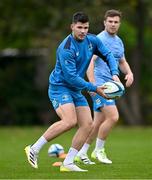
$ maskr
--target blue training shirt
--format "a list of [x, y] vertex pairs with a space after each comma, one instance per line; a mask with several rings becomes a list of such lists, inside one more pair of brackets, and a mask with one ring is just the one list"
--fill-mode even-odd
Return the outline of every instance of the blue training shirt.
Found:
[[56, 57], [56, 64], [54, 69], [50, 75], [49, 79], [49, 83], [54, 85], [58, 85], [67, 87], [73, 90], [81, 90], [85, 89], [89, 91], [96, 91], [97, 86], [92, 84], [92, 83], [85, 81], [84, 78], [85, 74], [90, 62], [93, 55], [94, 54], [98, 55], [100, 57], [105, 61], [107, 62], [110, 69], [111, 74], [117, 74], [118, 76], [118, 67], [116, 61], [113, 56], [113, 55], [110, 50], [107, 49], [100, 40], [100, 39], [95, 36], [96, 35], [88, 34], [83, 41], [78, 41], [74, 38], [72, 34], [71, 34], [68, 36], [62, 41], [57, 50]]
[[[102, 42], [113, 54], [118, 64], [119, 64], [119, 62], [124, 56], [125, 58], [124, 51], [124, 46], [122, 40], [116, 35], [112, 36], [106, 31], [102, 31], [102, 32], [97, 35], [97, 36]], [[107, 81], [111, 80], [112, 78], [111, 70], [110, 70], [108, 65], [104, 61], [103, 59], [98, 57], [95, 62], [94, 71], [95, 78], [96, 84], [96, 85], [100, 85]]]

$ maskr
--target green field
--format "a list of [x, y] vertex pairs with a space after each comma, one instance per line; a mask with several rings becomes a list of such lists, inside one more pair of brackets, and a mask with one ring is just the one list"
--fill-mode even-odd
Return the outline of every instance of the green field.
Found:
[[0, 179], [152, 179], [152, 128], [134, 128], [126, 127], [128, 128], [119, 127], [115, 128], [110, 135], [107, 142], [106, 147], [109, 156], [113, 161], [113, 165], [104, 165], [97, 162], [96, 165], [82, 165], [80, 166], [89, 170], [88, 172], [76, 172], [60, 173], [58, 167], [52, 167], [52, 163], [59, 159], [48, 157], [47, 150], [50, 144], [55, 143], [59, 143], [64, 146], [66, 152], [71, 143], [71, 139], [75, 131], [75, 129], [64, 134], [57, 138], [53, 141], [47, 144], [42, 150], [39, 155], [39, 169], [35, 169], [31, 168], [26, 159], [24, 152], [24, 147], [29, 144], [34, 142], [41, 134], [46, 128], [34, 127], [16, 127], [2, 128], [1, 126], [0, 131]]

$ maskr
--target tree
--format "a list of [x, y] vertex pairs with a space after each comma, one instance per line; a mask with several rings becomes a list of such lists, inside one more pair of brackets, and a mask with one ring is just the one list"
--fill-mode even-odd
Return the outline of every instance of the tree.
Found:
[[[151, 76], [152, 68], [152, 63], [150, 60], [152, 57], [151, 43], [152, 39], [152, 31], [151, 27], [152, 23], [152, 2], [149, 0], [130, 0], [126, 1], [120, 0], [115, 1], [111, 0], [67, 0], [62, 1], [58, 0], [55, 1], [41, 0], [0, 0], [0, 12], [1, 10], [0, 19], [0, 45], [1, 49], [10, 48], [16, 48], [22, 50], [23, 53], [25, 49], [36, 48], [47, 48], [49, 51], [49, 56], [48, 67], [51, 70], [55, 63], [55, 54], [56, 48], [61, 40], [70, 32], [71, 15], [77, 11], [84, 11], [89, 14], [90, 20], [90, 32], [97, 34], [102, 30], [101, 21], [102, 23], [104, 12], [109, 9], [119, 9], [123, 14], [123, 21], [119, 33], [125, 44], [127, 61], [128, 60], [134, 73], [135, 79], [134, 85], [130, 88], [126, 90], [126, 95], [117, 102], [120, 110], [121, 116], [125, 123], [133, 125], [144, 124], [152, 120], [151, 112], [152, 96], [152, 75]], [[1, 97], [7, 97], [6, 90], [8, 85], [3, 82], [2, 75], [0, 86], [3, 85], [4, 89], [1, 92]], [[17, 65], [21, 62], [19, 61], [14, 68], [18, 72], [20, 67]], [[33, 65], [32, 59], [29, 64]], [[14, 92], [14, 97], [18, 95]], [[6, 80], [8, 78], [5, 73]], [[5, 72], [2, 69], [2, 74]]]
[[134, 84], [130, 90], [127, 96], [123, 98], [119, 101], [119, 107], [122, 113], [127, 124], [136, 125], [144, 124], [146, 123], [143, 117], [141, 103], [141, 96], [140, 91], [141, 87], [140, 83], [141, 77], [141, 71], [142, 61], [144, 61], [143, 51], [144, 49], [144, 37], [146, 22], [146, 17], [148, 16], [147, 12], [147, 6], [148, 6], [147, 2], [142, 0], [137, 0], [133, 7], [135, 14], [133, 22], [136, 30], [136, 42], [131, 52], [131, 58], [130, 56], [131, 61], [131, 65], [134, 75]]

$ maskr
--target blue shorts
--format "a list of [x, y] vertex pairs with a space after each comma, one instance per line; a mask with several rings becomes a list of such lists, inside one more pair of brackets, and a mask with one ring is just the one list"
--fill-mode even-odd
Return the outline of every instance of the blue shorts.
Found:
[[99, 112], [101, 112], [100, 108], [105, 107], [103, 106], [115, 105], [115, 100], [109, 99], [111, 100], [106, 99], [101, 96], [97, 94], [95, 96], [91, 95], [91, 96], [93, 103], [93, 110]]
[[82, 95], [81, 91], [74, 91], [68, 88], [63, 86], [49, 85], [48, 94], [49, 98], [52, 103], [53, 106], [55, 110], [60, 106], [58, 105], [61, 105], [69, 103], [72, 103], [76, 106], [74, 107], [81, 106], [88, 106], [88, 103], [85, 97], [83, 96], [85, 95]]

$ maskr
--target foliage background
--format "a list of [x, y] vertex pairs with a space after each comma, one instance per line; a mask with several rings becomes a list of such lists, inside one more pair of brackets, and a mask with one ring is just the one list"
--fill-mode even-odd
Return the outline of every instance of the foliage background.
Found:
[[93, 0], [73, 0], [75, 1], [66, 0], [62, 1], [58, 0], [54, 1], [44, 0], [1, 0], [0, 3], [0, 64], [0, 124], [5, 125], [11, 124], [9, 125], [45, 124], [49, 124], [57, 120], [57, 117], [52, 108], [49, 102], [47, 95], [48, 80], [49, 74], [53, 68], [55, 63], [55, 51], [61, 40], [65, 38], [70, 32], [71, 15], [77, 11], [85, 11], [90, 16], [90, 32], [97, 34], [103, 29], [103, 16], [106, 10], [111, 9], [118, 9], [123, 12], [123, 17], [121, 27], [119, 33], [124, 42], [126, 50], [126, 57], [134, 73], [135, 79], [134, 85], [127, 90], [126, 96], [122, 98], [118, 102], [120, 113], [120, 123], [131, 125], [152, 125], [152, 119], [151, 109], [152, 103], [152, 49], [151, 45], [152, 39], [152, 2], [149, 0]]

